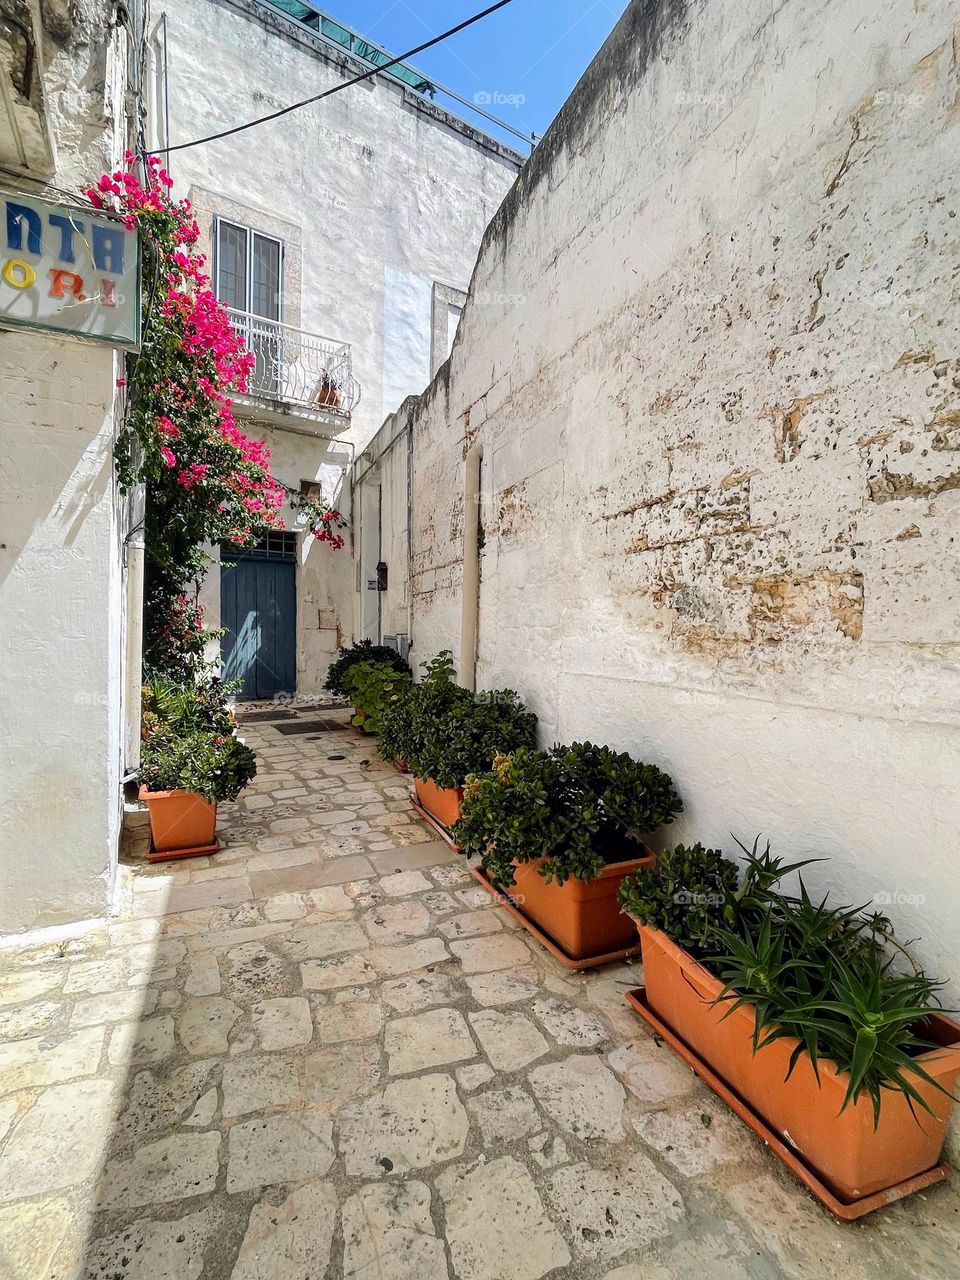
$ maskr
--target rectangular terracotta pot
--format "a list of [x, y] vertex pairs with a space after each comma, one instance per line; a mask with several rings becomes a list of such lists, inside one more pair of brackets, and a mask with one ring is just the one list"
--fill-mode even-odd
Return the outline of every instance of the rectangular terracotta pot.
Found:
[[507, 890], [524, 914], [555, 940], [571, 959], [580, 960], [621, 950], [635, 943], [636, 926], [631, 918], [622, 913], [617, 895], [623, 879], [639, 870], [656, 866], [656, 856], [647, 849], [644, 856], [607, 865], [598, 877], [587, 883], [570, 877], [562, 886], [546, 882], [539, 872], [542, 859], [523, 864], [514, 864], [515, 886]]
[[148, 806], [153, 847], [158, 852], [171, 852], [181, 849], [201, 848], [215, 844], [217, 806], [195, 793], [178, 790], [153, 792], [141, 785], [138, 797]]
[[[706, 1062], [843, 1200], [852, 1201], [897, 1184], [934, 1167], [940, 1158], [952, 1109], [951, 1099], [916, 1076], [912, 1082], [935, 1114], [916, 1108], [916, 1120], [901, 1092], [884, 1092], [879, 1123], [875, 1131], [871, 1100], [865, 1095], [841, 1113], [848, 1077], [829, 1061], [819, 1061], [819, 1085], [808, 1055], [801, 1056], [790, 1079], [786, 1079], [790, 1056], [798, 1041], [785, 1037], [753, 1053], [754, 1012], [741, 1008], [724, 1019], [725, 1006], [711, 1004], [724, 984], [660, 931], [640, 925], [646, 997], [651, 1009]], [[948, 1092], [955, 1093], [960, 1070], [960, 1025], [936, 1012], [927, 1019], [922, 1035], [942, 1047], [919, 1054], [918, 1061]]]
[[444, 826], [449, 828], [461, 817], [461, 804], [463, 797], [463, 788], [440, 788], [430, 779], [414, 778], [415, 791], [418, 802]]

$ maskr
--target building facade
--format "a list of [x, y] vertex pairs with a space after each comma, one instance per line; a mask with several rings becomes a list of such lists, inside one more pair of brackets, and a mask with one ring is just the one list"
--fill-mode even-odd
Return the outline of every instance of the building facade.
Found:
[[[28, 327], [7, 327], [0, 325], [0, 673], [0, 933], [105, 914], [111, 898], [122, 808], [121, 780], [133, 756], [125, 722], [125, 687], [127, 570], [131, 554], [126, 506], [116, 492], [112, 454], [119, 414], [117, 383], [123, 354], [111, 344]], [[0, 206], [0, 306], [6, 311], [32, 293], [40, 312], [58, 285], [47, 273], [77, 266], [70, 240], [70, 208], [44, 213], [43, 201], [61, 204], [119, 163], [128, 141], [125, 97], [132, 47], [129, 25], [115, 23], [116, 6], [103, 0], [67, 4], [2, 0], [0, 10]], [[49, 267], [51, 235], [59, 248], [61, 266]]]
[[[813, 890], [835, 890], [843, 901], [874, 902], [934, 973], [953, 975], [959, 946], [960, 764], [960, 470], [960, 372], [956, 299], [958, 80], [950, 6], [819, 2], [800, 11], [755, 0], [732, 8], [703, 0], [636, 2], [581, 81], [486, 233], [451, 357], [427, 392], [386, 423], [375, 449], [410, 438], [412, 504], [397, 502], [390, 535], [410, 548], [409, 596], [415, 662], [453, 648], [463, 682], [516, 688], [540, 716], [543, 741], [601, 740], [663, 766], [675, 778], [686, 808], [668, 836], [735, 850], [731, 833], [750, 845], [759, 832], [785, 858], [828, 857], [806, 876]], [[406, 445], [397, 443], [378, 463], [406, 491]], [[760, 83], [757, 66], [779, 68]]]
[[[368, 482], [355, 511], [350, 503], [354, 456], [406, 396], [422, 390], [447, 354], [482, 233], [519, 170], [520, 156], [438, 106], [403, 66], [266, 125], [167, 156], [178, 194], [191, 198], [201, 229], [215, 286], [258, 359], [249, 394], [238, 407], [248, 433], [268, 439], [276, 476], [294, 490], [314, 492], [342, 511], [372, 573], [357, 573], [349, 555], [315, 542], [286, 512], [296, 536], [273, 540], [250, 556], [223, 555], [224, 568], [211, 570], [203, 589], [207, 624], [226, 629], [221, 651], [225, 675], [242, 681], [246, 697], [318, 694], [339, 643], [374, 632], [381, 600], [376, 565], [386, 560], [380, 545], [379, 503]], [[158, 151], [220, 131], [341, 84], [371, 67], [355, 50], [364, 46], [309, 4], [238, 0], [169, 0], [155, 19], [151, 40], [151, 144]]]

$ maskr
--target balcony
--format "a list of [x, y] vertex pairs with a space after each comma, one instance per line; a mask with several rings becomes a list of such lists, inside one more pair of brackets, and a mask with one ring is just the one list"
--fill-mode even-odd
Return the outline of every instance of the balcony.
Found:
[[235, 397], [235, 404], [261, 413], [266, 409], [269, 416], [296, 416], [325, 422], [335, 429], [344, 430], [349, 424], [350, 415], [360, 400], [360, 385], [353, 375], [350, 345], [272, 320], [234, 309], [228, 309], [231, 322], [255, 358], [255, 366], [250, 376], [246, 393]]

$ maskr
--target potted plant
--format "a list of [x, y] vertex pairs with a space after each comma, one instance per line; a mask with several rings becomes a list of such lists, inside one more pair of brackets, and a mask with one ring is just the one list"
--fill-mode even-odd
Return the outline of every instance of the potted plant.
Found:
[[382, 756], [405, 774], [410, 771], [409, 761], [416, 753], [424, 728], [446, 703], [449, 690], [455, 688], [455, 670], [450, 650], [444, 650], [434, 658], [421, 664], [423, 674], [419, 682], [406, 685], [398, 696], [384, 712], [378, 744]]
[[317, 405], [339, 408], [342, 401], [339, 386], [332, 374], [325, 370], [321, 374], [314, 391], [314, 400]]
[[343, 676], [343, 685], [354, 706], [353, 724], [366, 733], [377, 734], [381, 731], [383, 713], [400, 697], [411, 682], [410, 672], [397, 670], [392, 664], [373, 661], [352, 664]]
[[399, 772], [405, 774], [409, 772], [409, 763], [415, 719], [415, 705], [421, 685], [408, 682], [397, 691], [397, 695], [383, 711], [378, 739], [378, 747], [383, 758], [394, 765]]
[[718, 851], [696, 846], [662, 855], [656, 875], [642, 871], [621, 886], [621, 903], [640, 926], [646, 1003], [666, 1026], [846, 1205], [904, 1183], [934, 1167], [940, 1157], [960, 1068], [960, 1027], [939, 1011], [938, 987], [895, 940], [886, 917], [811, 899], [801, 879], [796, 896], [780, 888], [783, 877], [807, 864], [786, 865], [755, 845], [746, 855], [744, 874]]
[[413, 720], [408, 757], [419, 804], [447, 830], [459, 819], [464, 784], [469, 774], [488, 770], [497, 755], [535, 745], [536, 715], [527, 711], [513, 690], [494, 690], [475, 694], [456, 685], [452, 678], [453, 665], [448, 650], [427, 666], [427, 675], [413, 704]]
[[524, 920], [542, 930], [571, 962], [595, 961], [629, 948], [635, 939], [634, 926], [620, 911], [617, 894], [624, 877], [656, 862], [641, 838], [673, 820], [683, 807], [669, 776], [655, 766], [638, 762], [627, 754], [586, 742], [547, 751], [522, 749], [496, 760], [492, 771], [468, 779], [455, 839], [468, 854], [477, 854], [489, 884], [507, 890]]
[[256, 756], [236, 735], [234, 722], [225, 702], [227, 689], [217, 680], [204, 680], [184, 687], [160, 677], [144, 688], [139, 796], [149, 809], [151, 829], [151, 862], [216, 853], [215, 825], [218, 802], [233, 800], [256, 774]]
[[386, 663], [399, 672], [410, 672], [409, 665], [396, 650], [388, 646], [374, 644], [368, 639], [362, 639], [349, 646], [341, 646], [338, 652], [338, 656], [328, 669], [324, 687], [328, 691], [340, 697], [347, 697], [347, 690], [344, 683], [345, 675], [353, 665], [365, 662]]

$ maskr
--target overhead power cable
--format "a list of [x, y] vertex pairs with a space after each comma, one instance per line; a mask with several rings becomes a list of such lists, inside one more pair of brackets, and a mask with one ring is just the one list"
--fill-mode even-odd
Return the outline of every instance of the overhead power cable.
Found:
[[249, 129], [277, 119], [368, 80], [398, 64], [411, 58], [455, 35], [510, 4], [513, 0], [497, 0], [497, 2], [446, 31], [381, 65], [373, 66], [367, 71], [319, 93], [271, 113], [237, 126], [188, 142], [162, 148], [163, 154], [180, 151], [232, 136]]

